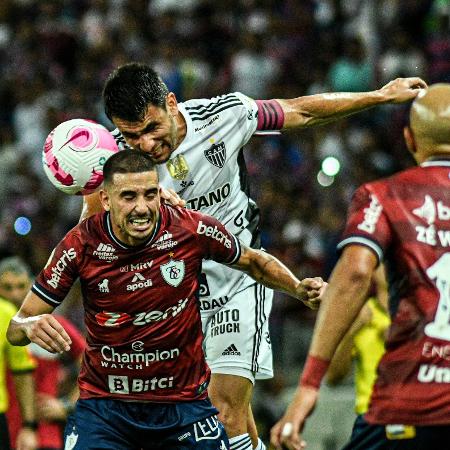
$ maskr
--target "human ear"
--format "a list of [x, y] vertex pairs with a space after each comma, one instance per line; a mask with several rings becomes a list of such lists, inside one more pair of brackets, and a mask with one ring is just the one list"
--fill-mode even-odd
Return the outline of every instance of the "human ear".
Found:
[[417, 151], [416, 145], [414, 137], [413, 132], [409, 126], [405, 126], [403, 130], [404, 139], [407, 147], [410, 152], [414, 156]]
[[108, 194], [106, 190], [102, 189], [101, 191], [100, 189], [99, 195], [100, 201], [105, 211], [109, 211], [110, 209], [109, 195]]

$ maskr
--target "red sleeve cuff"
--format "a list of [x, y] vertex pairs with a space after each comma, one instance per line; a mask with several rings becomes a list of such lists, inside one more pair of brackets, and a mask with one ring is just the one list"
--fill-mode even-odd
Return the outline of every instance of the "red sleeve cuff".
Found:
[[330, 364], [330, 361], [309, 354], [306, 361], [300, 380], [300, 385], [314, 388], [319, 390], [321, 382], [327, 371]]

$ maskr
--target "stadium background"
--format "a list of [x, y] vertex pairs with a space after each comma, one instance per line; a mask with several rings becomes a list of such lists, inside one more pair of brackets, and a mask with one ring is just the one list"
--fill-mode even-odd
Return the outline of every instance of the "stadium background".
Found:
[[[330, 91], [368, 91], [398, 76], [421, 76], [429, 83], [450, 81], [450, 0], [59, 0], [0, 0], [0, 256], [21, 255], [36, 271], [46, 263], [49, 253], [64, 233], [78, 221], [81, 199], [61, 194], [46, 181], [41, 165], [41, 148], [48, 132], [63, 120], [80, 117], [96, 120], [112, 128], [102, 111], [101, 90], [106, 77], [117, 65], [134, 60], [153, 64], [179, 100], [211, 96], [238, 90], [254, 98], [287, 98]], [[326, 279], [336, 259], [335, 245], [344, 223], [346, 208], [354, 188], [368, 180], [387, 175], [413, 163], [405, 150], [401, 130], [407, 119], [407, 105], [379, 107], [332, 125], [278, 136], [252, 138], [245, 151], [253, 195], [262, 210], [263, 245], [302, 276], [321, 274]], [[277, 418], [295, 384], [308, 346], [315, 314], [291, 300], [277, 295], [272, 316], [272, 334], [277, 378], [259, 385], [255, 398], [256, 415], [264, 432]], [[316, 419], [308, 426], [309, 450], [332, 449], [346, 438], [352, 422], [352, 388], [350, 382], [338, 389], [325, 389]], [[78, 295], [75, 290], [61, 310], [81, 325], [82, 315]]]

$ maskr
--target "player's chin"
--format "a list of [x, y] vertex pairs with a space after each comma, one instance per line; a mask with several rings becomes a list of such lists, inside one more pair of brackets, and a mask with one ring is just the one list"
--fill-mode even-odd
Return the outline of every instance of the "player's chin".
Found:
[[144, 243], [151, 236], [152, 232], [152, 230], [139, 231], [135, 230], [130, 230], [129, 229], [128, 234], [137, 244]]
[[150, 155], [152, 159], [155, 164], [162, 164], [168, 161], [170, 158], [172, 152], [172, 148], [167, 144], [163, 144], [155, 153], [151, 153]]

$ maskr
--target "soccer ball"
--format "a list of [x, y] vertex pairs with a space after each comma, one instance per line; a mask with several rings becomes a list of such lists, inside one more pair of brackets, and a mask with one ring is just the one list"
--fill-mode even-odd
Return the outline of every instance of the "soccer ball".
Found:
[[103, 126], [93, 121], [82, 119], [72, 119], [62, 123], [52, 130], [46, 139], [43, 150], [43, 165], [45, 173], [52, 184], [64, 193], [71, 194], [86, 195], [95, 191], [103, 181], [103, 166], [109, 157], [119, 151], [115, 140], [109, 131]]

